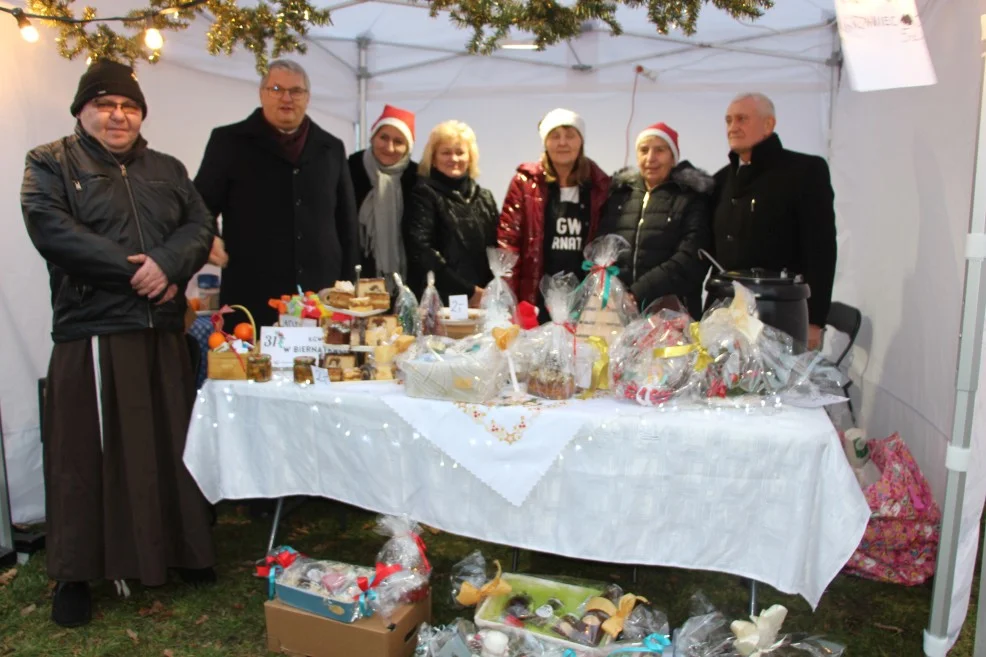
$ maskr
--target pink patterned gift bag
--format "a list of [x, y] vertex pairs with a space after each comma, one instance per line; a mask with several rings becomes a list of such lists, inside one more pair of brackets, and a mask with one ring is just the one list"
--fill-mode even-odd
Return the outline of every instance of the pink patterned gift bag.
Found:
[[872, 460], [882, 473], [881, 479], [863, 491], [872, 512], [871, 517], [861, 543], [846, 565], [845, 572], [870, 579], [907, 585], [921, 584], [934, 574], [936, 554], [940, 535], [941, 512], [934, 500], [929, 486], [901, 436], [896, 433], [887, 438], [870, 440], [868, 444]]

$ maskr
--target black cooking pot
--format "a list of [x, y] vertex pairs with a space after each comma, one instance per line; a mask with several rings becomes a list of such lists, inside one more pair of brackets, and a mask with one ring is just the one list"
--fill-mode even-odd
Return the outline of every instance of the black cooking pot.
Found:
[[707, 295], [706, 308], [717, 300], [731, 299], [734, 295], [732, 282], [738, 282], [750, 290], [755, 296], [760, 320], [788, 334], [798, 343], [805, 345], [808, 340], [808, 311], [807, 300], [810, 296], [810, 287], [799, 274], [791, 274], [784, 270], [780, 272], [755, 268], [748, 270], [713, 273], [706, 284]]

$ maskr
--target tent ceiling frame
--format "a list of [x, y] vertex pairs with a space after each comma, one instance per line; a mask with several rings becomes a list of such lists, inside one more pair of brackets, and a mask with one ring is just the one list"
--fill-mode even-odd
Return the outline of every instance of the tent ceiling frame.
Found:
[[[424, 52], [432, 52], [456, 56], [453, 58], [480, 57], [488, 59], [560, 69], [569, 69], [574, 68], [567, 64], [523, 59], [506, 55], [496, 54], [485, 56], [471, 53], [466, 50], [379, 40], [372, 40], [368, 37], [310, 37], [314, 43], [323, 42], [352, 43], [358, 46], [362, 41], [368, 45], [373, 45], [391, 47]], [[427, 66], [439, 61], [443, 61], [454, 57], [447, 57], [436, 60], [428, 60], [390, 69], [383, 69], [379, 71], [372, 71], [368, 69], [363, 73], [366, 77], [371, 78], [399, 71], [410, 70]], [[347, 68], [354, 70], [352, 66], [347, 64]], [[360, 71], [354, 71], [359, 75]]]
[[[464, 49], [445, 48], [392, 41], [374, 40], [368, 33], [357, 37], [316, 36], [308, 35], [306, 39], [341, 63], [351, 72], [372, 77], [417, 69], [461, 57], [481, 57]], [[572, 65], [506, 56], [499, 53], [485, 55], [488, 59], [586, 72], [614, 67], [702, 50], [715, 50], [797, 61], [818, 65], [838, 66], [837, 58], [831, 57], [824, 59], [760, 48], [738, 47], [737, 44], [748, 43], [780, 36], [788, 36], [823, 29], [836, 29], [835, 17], [829, 16], [824, 21], [810, 25], [778, 30], [717, 41], [695, 41], [691, 39], [666, 35], [635, 32], [623, 32], [620, 36], [682, 45], [680, 48], [593, 65], [583, 62], [570, 38], [564, 42], [577, 63]], [[378, 71], [358, 70], [318, 42], [334, 42], [363, 43], [413, 50], [442, 53], [457, 57], [444, 57]], [[429, 6], [410, 0], [343, 0], [325, 8], [331, 12], [370, 3], [395, 5], [429, 10]], [[588, 27], [582, 34], [590, 34], [607, 30]]]
[[359, 69], [348, 62], [343, 58], [325, 46], [317, 40], [308, 37], [304, 37], [304, 40], [308, 43], [314, 46], [335, 60], [348, 70], [351, 74], [358, 76], [359, 74]]
[[415, 69], [443, 63], [461, 58], [468, 55], [463, 53], [451, 53], [446, 55], [415, 63], [391, 68], [378, 70], [368, 76], [374, 78]]
[[[782, 30], [773, 31], [769, 34], [760, 34], [750, 35], [712, 42], [697, 42], [673, 37], [665, 38], [660, 35], [650, 35], [635, 33], [624, 33], [624, 36], [654, 40], [671, 41], [682, 44], [682, 47], [658, 52], [651, 55], [640, 56], [607, 62], [598, 65], [596, 69], [603, 69], [682, 54], [703, 49], [715, 49], [734, 52], [747, 52], [743, 49], [735, 48], [736, 44], [747, 43], [767, 38], [779, 36], [789, 36], [822, 29], [836, 29], [836, 24], [834, 20], [827, 20], [821, 23]], [[796, 55], [789, 55], [772, 51], [763, 50], [756, 53], [749, 53], [765, 56], [778, 56], [787, 59], [799, 59]], [[833, 65], [831, 58], [823, 61], [812, 59], [814, 63]]]
[[[662, 35], [653, 35], [631, 32], [624, 32], [621, 36], [667, 43], [679, 44], [683, 46], [682, 51], [687, 52], [693, 50], [705, 50], [709, 49], [735, 53], [756, 55], [822, 65], [831, 65], [831, 58], [822, 59], [815, 57], [810, 57], [793, 53], [787, 53], [765, 49], [737, 46], [721, 42], [697, 42], [684, 38]], [[766, 35], [758, 35], [757, 38], [762, 38]]]

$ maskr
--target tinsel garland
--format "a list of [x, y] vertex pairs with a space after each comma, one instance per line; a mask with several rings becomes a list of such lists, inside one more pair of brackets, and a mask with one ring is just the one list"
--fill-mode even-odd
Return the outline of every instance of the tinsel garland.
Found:
[[[123, 23], [134, 34], [120, 34], [106, 23], [99, 23], [95, 8], [85, 6], [80, 19], [97, 22], [88, 24], [66, 22], [42, 21], [59, 32], [56, 41], [60, 55], [70, 60], [85, 54], [92, 60], [105, 58], [132, 63], [142, 59], [153, 63], [159, 60], [160, 52], [149, 49], [144, 43], [143, 32], [148, 27], [174, 31], [185, 30], [195, 18], [203, 17], [212, 21], [207, 34], [207, 49], [210, 54], [231, 54], [238, 45], [244, 46], [254, 53], [258, 72], [265, 73], [269, 59], [291, 52], [305, 53], [308, 49], [302, 38], [312, 25], [325, 25], [329, 23], [329, 12], [316, 8], [306, 0], [284, 0], [262, 1], [253, 7], [239, 6], [235, 0], [210, 0], [195, 8], [164, 14], [158, 12], [180, 6], [182, 0], [151, 0], [148, 7], [131, 11], [127, 15], [133, 21]], [[32, 14], [73, 19], [77, 18], [71, 8], [73, 0], [28, 0], [27, 11]]]
[[[308, 0], [262, 0], [253, 7], [239, 6], [236, 0], [208, 0], [200, 6], [164, 14], [159, 12], [179, 7], [183, 0], [150, 0], [150, 6], [129, 12], [123, 26], [134, 34], [119, 34], [106, 23], [101, 23], [94, 7], [84, 7], [81, 18], [92, 23], [42, 21], [59, 32], [56, 42], [61, 55], [71, 60], [85, 53], [90, 59], [109, 58], [133, 63], [138, 60], [157, 61], [161, 52], [146, 47], [142, 33], [148, 26], [163, 30], [185, 30], [196, 17], [211, 20], [206, 46], [209, 54], [230, 53], [240, 44], [254, 53], [258, 71], [265, 72], [269, 60], [290, 52], [305, 53], [307, 49], [303, 38], [311, 25], [323, 26], [330, 23], [329, 11], [315, 8]], [[686, 34], [694, 33], [700, 9], [706, 4], [711, 4], [738, 19], [755, 19], [773, 5], [773, 0], [420, 0], [428, 5], [432, 16], [447, 10], [454, 25], [474, 31], [467, 50], [474, 53], [490, 54], [512, 30], [532, 34], [539, 48], [578, 36], [587, 22], [599, 21], [607, 25], [614, 35], [623, 31], [616, 18], [617, 7], [646, 8], [649, 20], [661, 34], [677, 27]], [[27, 13], [69, 19], [77, 19], [71, 7], [75, 0], [28, 0]]]

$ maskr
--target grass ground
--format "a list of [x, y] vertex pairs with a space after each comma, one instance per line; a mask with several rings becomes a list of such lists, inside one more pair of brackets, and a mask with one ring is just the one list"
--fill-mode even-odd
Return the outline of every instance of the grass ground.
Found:
[[[46, 578], [42, 555], [35, 556], [12, 576], [0, 574], [0, 657], [58, 656], [89, 657], [115, 655], [228, 657], [265, 655], [264, 588], [252, 575], [253, 562], [264, 550], [269, 523], [250, 519], [242, 507], [223, 505], [215, 534], [220, 553], [219, 585], [195, 590], [176, 581], [155, 590], [134, 586], [130, 600], [117, 599], [111, 585], [101, 584], [94, 588], [95, 619], [88, 627], [65, 631], [50, 622], [50, 592], [53, 584]], [[851, 657], [921, 657], [922, 631], [927, 624], [931, 594], [931, 585], [910, 588], [882, 584], [840, 575], [832, 584], [814, 614], [800, 597], [783, 595], [764, 585], [759, 590], [762, 605], [781, 603], [790, 608], [786, 629], [822, 633], [849, 646]], [[312, 500], [287, 517], [279, 540], [311, 555], [355, 563], [371, 563], [383, 539], [373, 532], [374, 515], [324, 500]], [[749, 593], [736, 577], [711, 573], [660, 568], [641, 568], [634, 592], [644, 595], [668, 613], [673, 627], [687, 619], [689, 596], [700, 589], [729, 617], [743, 617]], [[510, 564], [510, 548], [443, 534], [425, 536], [434, 570], [434, 622], [445, 624], [459, 615], [449, 600], [448, 575], [453, 564], [477, 547], [505, 564]], [[562, 574], [629, 585], [632, 568], [573, 560], [540, 553], [521, 552], [520, 571], [543, 574]], [[974, 637], [974, 610], [951, 657], [971, 657]], [[349, 520], [343, 528], [344, 511]]]

